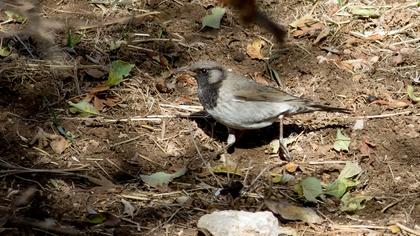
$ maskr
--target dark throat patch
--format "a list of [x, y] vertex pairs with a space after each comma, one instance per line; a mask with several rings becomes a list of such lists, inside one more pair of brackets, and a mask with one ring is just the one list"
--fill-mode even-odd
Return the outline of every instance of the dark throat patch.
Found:
[[217, 100], [219, 96], [219, 90], [225, 77], [225, 73], [223, 69], [221, 68], [213, 68], [213, 70], [215, 69], [219, 70], [222, 79], [217, 82], [213, 83], [209, 83], [209, 72], [205, 73], [201, 72], [197, 73], [196, 77], [198, 85], [198, 96], [205, 110], [210, 110], [214, 108], [217, 104]]

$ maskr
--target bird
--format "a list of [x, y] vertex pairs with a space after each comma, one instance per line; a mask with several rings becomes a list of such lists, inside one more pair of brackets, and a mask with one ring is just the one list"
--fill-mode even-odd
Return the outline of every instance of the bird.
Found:
[[332, 107], [303, 98], [292, 95], [277, 88], [261, 84], [238, 73], [228, 70], [220, 64], [214, 61], [209, 60], [205, 61], [200, 61], [188, 66], [180, 68], [179, 71], [190, 72], [197, 82], [198, 88], [198, 98], [205, 111], [218, 122], [224, 125], [228, 128], [228, 136], [226, 150], [236, 142], [235, 130], [241, 130], [260, 129], [271, 125], [275, 122], [280, 122], [279, 138], [280, 146], [284, 157], [288, 160], [292, 159], [283, 142], [283, 118], [291, 115], [319, 111], [349, 113], [351, 112], [346, 108]]
[[285, 40], [287, 36], [287, 29], [282, 24], [278, 24], [273, 21], [264, 13], [259, 9], [257, 5], [256, 0], [219, 0], [222, 4], [230, 6], [239, 11], [240, 18], [243, 22], [247, 24], [254, 23], [259, 26], [265, 29], [274, 35], [274, 36], [280, 44], [284, 44]]

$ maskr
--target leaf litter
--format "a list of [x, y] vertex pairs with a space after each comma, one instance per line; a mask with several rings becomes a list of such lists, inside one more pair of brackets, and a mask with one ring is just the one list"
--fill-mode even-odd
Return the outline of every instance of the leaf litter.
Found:
[[[382, 22], [382, 16], [379, 18], [371, 17], [367, 20], [362, 18], [355, 20], [358, 16], [354, 15], [354, 16], [350, 15], [348, 10], [346, 1], [339, 1], [336, 5], [334, 1], [334, 3], [327, 7], [328, 6], [319, 5], [320, 7], [314, 7], [314, 12], [313, 16], [316, 16], [316, 20], [324, 24], [324, 28], [320, 27], [320, 25], [315, 25], [311, 30], [312, 23], [304, 24], [301, 26], [303, 30], [302, 30], [304, 34], [295, 39], [292, 39], [292, 46], [295, 42], [299, 42], [299, 46], [302, 46], [307, 49], [310, 53], [317, 54], [318, 52], [317, 48], [312, 47], [307, 41], [307, 37], [315, 38], [316, 37], [320, 37], [316, 39], [315, 42], [319, 43], [321, 47], [326, 49], [322, 49], [326, 54], [318, 53], [328, 60], [327, 63], [330, 63], [336, 67], [344, 71], [340, 72], [334, 68], [330, 68], [333, 76], [335, 71], [340, 74], [339, 77], [341, 78], [337, 78], [337, 83], [341, 83], [338, 81], [344, 79], [344, 80], [348, 78], [349, 80], [354, 79], [353, 83], [355, 84], [353, 88], [359, 88], [356, 85], [360, 84], [360, 90], [358, 91], [363, 97], [366, 90], [371, 90], [370, 85], [375, 86], [375, 91], [370, 94], [380, 97], [384, 97], [385, 102], [389, 102], [385, 96], [380, 92], [384, 91], [381, 86], [385, 83], [381, 80], [383, 79], [387, 80], [387, 84], [388, 83], [388, 77], [390, 77], [394, 80], [400, 82], [404, 82], [402, 86], [391, 83], [386, 85], [389, 87], [395, 88], [398, 92], [392, 91], [391, 97], [395, 100], [402, 100], [403, 95], [411, 99], [407, 102], [408, 106], [402, 103], [401, 102], [401, 106], [395, 106], [391, 103], [382, 105], [378, 103], [370, 104], [369, 110], [365, 108], [365, 104], [359, 102], [357, 97], [356, 99], [343, 91], [343, 95], [341, 98], [341, 90], [340, 92], [340, 96], [336, 98], [348, 106], [349, 99], [354, 103], [354, 107], [358, 114], [370, 116], [371, 115], [375, 116], [378, 112], [382, 112], [383, 110], [398, 109], [408, 109], [403, 111], [408, 111], [416, 108], [417, 104], [415, 104], [414, 100], [409, 97], [408, 86], [407, 89], [407, 93], [405, 93], [405, 84], [406, 80], [403, 80], [400, 76], [404, 74], [411, 65], [413, 56], [404, 57], [406, 56], [399, 56], [401, 49], [400, 45], [401, 47], [404, 43], [404, 47], [411, 47], [416, 44], [409, 41], [407, 43], [406, 40], [412, 40], [411, 29], [410, 28], [406, 28], [405, 32], [399, 33], [392, 35], [389, 34], [389, 32], [398, 27], [402, 26], [407, 23], [407, 19], [400, 19], [399, 15], [395, 14], [392, 20]], [[302, 166], [302, 167], [295, 170], [291, 176], [289, 173], [289, 176], [295, 177], [300, 180], [302, 171], [305, 176], [310, 175], [316, 173], [315, 171], [319, 170], [319, 167], [309, 166], [306, 162], [311, 162], [316, 161], [328, 163], [330, 161], [340, 161], [349, 159], [351, 154], [353, 158], [357, 158], [365, 154], [369, 153], [369, 151], [362, 151], [362, 149], [358, 150], [351, 150], [347, 153], [339, 153], [331, 152], [327, 153], [327, 151], [322, 151], [323, 155], [319, 157], [315, 154], [312, 153], [302, 146], [304, 151], [298, 155], [296, 155], [299, 167]], [[364, 148], [369, 147], [369, 150], [374, 147], [367, 143], [376, 143], [377, 147], [374, 154], [378, 151], [378, 155], [383, 154], [382, 149], [383, 143], [379, 142], [377, 138], [372, 136], [372, 129], [376, 129], [378, 123], [381, 125], [386, 124], [386, 122], [380, 122], [377, 120], [373, 120], [369, 118], [369, 123], [366, 123], [362, 131], [351, 133], [350, 129], [341, 130], [344, 135], [351, 135], [351, 142], [360, 145], [364, 145]], [[101, 96], [104, 94], [113, 93], [121, 93], [122, 97], [124, 104], [120, 104], [126, 106], [123, 108], [133, 106], [134, 108], [135, 104], [129, 104], [136, 99], [131, 99], [126, 100], [125, 94], [129, 88], [124, 86], [132, 86], [131, 80], [129, 80], [117, 89], [113, 88], [112, 91], [108, 91], [108, 87], [103, 91], [99, 92], [94, 96], [89, 97], [89, 103], [93, 104], [96, 109], [101, 112], [107, 113], [109, 112], [100, 100], [108, 97]], [[115, 168], [111, 168], [108, 166], [106, 166], [108, 160], [113, 162], [116, 160], [115, 156], [121, 156], [125, 159], [125, 154], [129, 153], [132, 146], [139, 148], [134, 143], [130, 143], [134, 145], [125, 145], [121, 149], [124, 151], [120, 153], [118, 147], [116, 151], [113, 155], [112, 158], [108, 158], [108, 153], [99, 153], [96, 155], [87, 157], [91, 163], [94, 163], [100, 166], [92, 166], [92, 170], [97, 170], [102, 169], [106, 172], [115, 170]], [[260, 170], [258, 165], [254, 165], [255, 163], [259, 164], [261, 159], [268, 162], [263, 164], [271, 167], [271, 161], [275, 160], [270, 158], [270, 159], [263, 157], [259, 156], [259, 154], [251, 153], [247, 153], [244, 155], [247, 161], [249, 157], [249, 159], [253, 161], [249, 165], [251, 166], [244, 168], [242, 167], [239, 169], [244, 170], [243, 178], [247, 180], [253, 180]], [[359, 192], [358, 186], [352, 186], [355, 182], [353, 181], [359, 181], [359, 177], [360, 173], [359, 174], [348, 178], [339, 178], [340, 180], [337, 185], [337, 189], [341, 190], [341, 193], [336, 195], [340, 195], [346, 188], [347, 193], [354, 193], [356, 197]], [[236, 34], [230, 35], [230, 30], [234, 31], [236, 26], [236, 22], [234, 23], [235, 27], [231, 21], [230, 17], [226, 19], [227, 27], [223, 27], [223, 29], [217, 32], [218, 34], [216, 40], [220, 40], [220, 44], [226, 45], [223, 40], [225, 36], [234, 37], [238, 37], [239, 40], [243, 40], [243, 39], [238, 32], [232, 32]], [[200, 209], [208, 210], [209, 209], [219, 208], [220, 206], [216, 204], [210, 200], [208, 200], [209, 204], [206, 204], [200, 201], [204, 195], [204, 199], [207, 195], [203, 194], [199, 191], [196, 192], [192, 191], [192, 195], [190, 191], [188, 194], [191, 194], [191, 199], [193, 199], [194, 205], [197, 204]], [[148, 200], [152, 200], [150, 202], [146, 202], [148, 206], [152, 205], [152, 209], [153, 208], [159, 208], [159, 204], [155, 204], [154, 201], [158, 201], [162, 200], [170, 202], [176, 197], [170, 198], [171, 197], [166, 198], [159, 195], [154, 195], [153, 189], [148, 189], [149, 185], [144, 188], [147, 189], [149, 195]], [[147, 123], [138, 124], [129, 124], [129, 127], [123, 123], [118, 123], [119, 127], [122, 127], [125, 131], [129, 130], [133, 128], [138, 129], [143, 129], [139, 127], [147, 127], [148, 130], [156, 130], [160, 127], [156, 127]], [[321, 185], [323, 189], [323, 193], [316, 198], [316, 202], [324, 201], [325, 198], [329, 199], [335, 197], [327, 196], [323, 196], [323, 194], [326, 194], [328, 183], [333, 181], [327, 178], [322, 178]], [[177, 221], [176, 220], [180, 214], [174, 214], [174, 216], [169, 217], [161, 212], [158, 209], [154, 211], [158, 211], [156, 214], [163, 216], [161, 220], [167, 220], [168, 224], [165, 223], [165, 225], [172, 225], [172, 227], [176, 228]], [[142, 90], [145, 94], [144, 98], [139, 99], [144, 99], [148, 101], [155, 99], [156, 102], [157, 100], [153, 90], [150, 94], [147, 90], [150, 84], [144, 82], [146, 80], [141, 80], [144, 84], [141, 84]], [[209, 174], [206, 172], [201, 172], [194, 170], [193, 175], [197, 173], [198, 177], [196, 180], [210, 184], [209, 188], [213, 187], [210, 185], [216, 185], [213, 180], [209, 182]], [[279, 64], [279, 73], [281, 77], [286, 75], [291, 72], [288, 68], [282, 68], [290, 65], [286, 62], [282, 61], [280, 62], [276, 60], [273, 60], [274, 65]], [[149, 62], [152, 64], [157, 62], [154, 59], [149, 61], [149, 55], [145, 54], [141, 54], [141, 60], [144, 65], [142, 63], [142, 67], [139, 66], [139, 70], [143, 70], [147, 71], [148, 67], [147, 65]], [[305, 68], [298, 66], [299, 73], [304, 75], [302, 79], [306, 79], [305, 77], [310, 70], [310, 73], [318, 73], [318, 71], [310, 65], [306, 66], [305, 64]], [[111, 193], [106, 200], [102, 199], [97, 199], [98, 205], [103, 208], [96, 208], [101, 210], [110, 207], [108, 203], [113, 201]], [[102, 79], [107, 74], [101, 73], [96, 73], [97, 71], [89, 74], [88, 79]], [[365, 201], [362, 200], [360, 204], [356, 203], [359, 201], [357, 198], [354, 198], [355, 200], [347, 202], [354, 202], [350, 204], [343, 204], [343, 206], [349, 205], [356, 206], [356, 209], [363, 207]], [[405, 121], [406, 123], [407, 119], [405, 118], [412, 118], [411, 114], [410, 116], [403, 117], [396, 119], [391, 118], [394, 122], [397, 129], [400, 122]], [[406, 154], [409, 158], [411, 154], [408, 146], [403, 146], [400, 151], [404, 155], [399, 155], [402, 156], [402, 159]], [[123, 55], [127, 56], [125, 53], [119, 54], [124, 50], [128, 49], [125, 47], [130, 43], [125, 43], [127, 44], [120, 47], [122, 48], [114, 49], [117, 56]], [[265, 190], [265, 188], [261, 188], [261, 183], [265, 183], [265, 179], [257, 178], [255, 186], [258, 190]], [[82, 82], [82, 90], [87, 87], [92, 87], [92, 84], [88, 84], [92, 81], [86, 81], [86, 77], [80, 79]], [[102, 125], [107, 126], [102, 123], [90, 122], [86, 122], [89, 130], [99, 125], [100, 126]], [[171, 93], [177, 92], [177, 88], [173, 88], [175, 89], [168, 94], [164, 95], [164, 100], [169, 99], [169, 100], [173, 98]], [[281, 191], [285, 191], [286, 194], [290, 194], [289, 190], [289, 186], [274, 186], [276, 187], [280, 187]], [[170, 110], [166, 110], [157, 112], [149, 109], [148, 114], [156, 112], [156, 113], [161, 114], [160, 112], [167, 114], [173, 112]], [[188, 100], [177, 105], [192, 104], [198, 102], [193, 99]], [[251, 60], [248, 58], [240, 65], [245, 68], [249, 69], [248, 64]], [[143, 183], [137, 184], [129, 183], [130, 187], [137, 188], [142, 188]], [[380, 177], [373, 176], [369, 176], [369, 184], [371, 184], [373, 180], [377, 181]], [[352, 35], [350, 32], [351, 29], [357, 33], [363, 32], [364, 37], [358, 37], [357, 34]], [[395, 151], [395, 148], [390, 148], [389, 152], [388, 158], [393, 158], [394, 156], [393, 151]], [[385, 75], [384, 78], [379, 78], [373, 77], [377, 75], [377, 71], [379, 71]], [[288, 87], [290, 85], [296, 85], [291, 82], [290, 78], [285, 78], [285, 81]], [[323, 14], [324, 6], [329, 11], [324, 14], [329, 14], [330, 18], [326, 19], [326, 18]], [[129, 109], [124, 109], [124, 115], [130, 115], [134, 114]], [[379, 165], [373, 160], [368, 159], [374, 163], [368, 162], [376, 167], [374, 168], [379, 168], [383, 165]], [[10, 49], [15, 55], [16, 49], [16, 45], [11, 44]], [[342, 214], [335, 213], [334, 216], [338, 216], [336, 220], [334, 217], [334, 221], [340, 222], [339, 217], [344, 215]], [[217, 177], [219, 181], [224, 181], [227, 179], [222, 175], [218, 175]], [[326, 146], [330, 145], [331, 137], [327, 137], [328, 141], [321, 145]], [[141, 148], [145, 148], [148, 152], [150, 150], [148, 146], [141, 142]], [[342, 195], [347, 197], [339, 200], [344, 202], [348, 199], [352, 200], [351, 196]], [[153, 173], [153, 167], [150, 171], [148, 166], [143, 166], [142, 164], [141, 169], [145, 168], [149, 172]], [[306, 143], [306, 138], [310, 135], [304, 134], [305, 139], [299, 140], [299, 142]], [[189, 214], [185, 214], [182, 209], [181, 218], [189, 217]], [[154, 46], [156, 46], [160, 48], [161, 44], [156, 44], [158, 43], [153, 42], [153, 46], [151, 49], [156, 49]], [[67, 89], [71, 92], [69, 95], [73, 96], [73, 89], [70, 85]], [[98, 50], [102, 50], [106, 55], [107, 51], [99, 45], [98, 44]], [[416, 84], [413, 88], [413, 94], [418, 97], [416, 92], [417, 90]], [[197, 23], [197, 27], [199, 28], [199, 18], [195, 18], [196, 22], [191, 22], [191, 24]], [[168, 23], [168, 27], [173, 31], [173, 23]], [[303, 59], [305, 58], [300, 58], [299, 62], [305, 63], [309, 61]], [[403, 6], [401, 5], [398, 11], [401, 12], [409, 8], [401, 8]], [[73, 165], [76, 163], [70, 161], [66, 161], [65, 164]], [[340, 27], [338, 27], [333, 23], [330, 22], [330, 19], [335, 22], [340, 24]], [[410, 126], [411, 124], [406, 125], [415, 132], [416, 131], [415, 127]], [[136, 110], [135, 114], [138, 115], [138, 111], [144, 107], [137, 105], [139, 110]], [[194, 60], [198, 56], [192, 52], [191, 56]], [[74, 123], [79, 127], [85, 125], [85, 123]], [[182, 185], [178, 185], [178, 183], [175, 183], [177, 188], [179, 187], [183, 192], [184, 188], [178, 186], [184, 186]], [[80, 185], [80, 182], [74, 181], [74, 187]], [[290, 17], [288, 18], [284, 18], [285, 22], [291, 22]], [[378, 26], [376, 29], [376, 25], [381, 26], [381, 25], [385, 26], [383, 31]], [[137, 71], [132, 71], [133, 76], [138, 76]], [[201, 139], [199, 144], [200, 148], [203, 140], [207, 142], [207, 139]], [[246, 35], [254, 29], [246, 29]], [[210, 41], [199, 39], [206, 43], [202, 43], [203, 46]], [[209, 52], [202, 50], [199, 54], [201, 55]], [[206, 150], [202, 152], [206, 158], [208, 154]], [[384, 191], [384, 193], [391, 193], [389, 194], [395, 193], [395, 191]], [[385, 23], [390, 22], [389, 28], [391, 29], [387, 29]], [[400, 137], [397, 131], [393, 135], [398, 138]], [[116, 166], [120, 167], [118, 162], [116, 163], [108, 163], [111, 165], [116, 164]], [[130, 166], [123, 166], [124, 171], [127, 171], [125, 167], [129, 167], [127, 168], [131, 170]], [[252, 191], [248, 194], [259, 194], [256, 190], [255, 192]], [[63, 163], [54, 163], [50, 165], [63, 165]], [[150, 225], [144, 227], [156, 227], [151, 222]], [[306, 84], [301, 84], [303, 88], [308, 89]], [[383, 13], [385, 14], [390, 11], [385, 8], [381, 10], [387, 11]], [[346, 74], [347, 73], [355, 73], [353, 77]], [[71, 153], [64, 153], [66, 154], [65, 158], [67, 158], [67, 154], [75, 155], [72, 151]], [[391, 167], [394, 168], [393, 161], [389, 162]], [[369, 172], [373, 170], [368, 167], [365, 171]], [[297, 199], [298, 202], [305, 200], [303, 195], [302, 199]], [[154, 23], [154, 19], [150, 19], [148, 23]], [[93, 193], [91, 197], [97, 197], [97, 193]], [[302, 155], [303, 155], [303, 163], [299, 162]], [[227, 35], [223, 35], [227, 32], [222, 30], [229, 30], [229, 33]], [[292, 193], [290, 196], [294, 198], [298, 197]], [[322, 204], [320, 204], [321, 208], [320, 209], [321, 212], [325, 213], [322, 208]], [[380, 135], [384, 133], [377, 129], [377, 131]], [[271, 190], [277, 195], [277, 189]], [[322, 96], [324, 98], [324, 90], [321, 90]], [[311, 86], [316, 86], [318, 85], [311, 82]], [[69, 124], [65, 124], [66, 129], [71, 129], [67, 125]], [[63, 40], [63, 44], [59, 46], [64, 46], [66, 40]], [[86, 132], [86, 128], [85, 130], [80, 130], [80, 133]], [[172, 163], [174, 159], [170, 159], [167, 161]], [[157, 157], [154, 156], [150, 159], [160, 158], [159, 156]], [[177, 193], [168, 192], [169, 195], [174, 194], [174, 195]], [[101, 33], [101, 28], [98, 28], [98, 33]], [[79, 68], [88, 74], [84, 68]], [[75, 151], [78, 151], [78, 147], [75, 145]], [[49, 140], [47, 140], [46, 142], [47, 147], [49, 144]], [[394, 75], [390, 72], [385, 70], [389, 70], [394, 72]], [[331, 80], [325, 78], [327, 82], [331, 82]], [[141, 96], [137, 92], [138, 100]], [[119, 113], [112, 113], [112, 115], [119, 115]], [[255, 63], [259, 63], [255, 60], [252, 65], [255, 66], [254, 62]], [[331, 86], [332, 89], [338, 89], [334, 86]], [[190, 157], [187, 151], [186, 158]], [[389, 176], [386, 172], [383, 177]], [[135, 130], [138, 132], [143, 132], [143, 130]], [[387, 140], [391, 142], [391, 146], [393, 146], [392, 140]], [[168, 206], [169, 210], [174, 210], [174, 209]], [[228, 58], [225, 63], [230, 63]], [[170, 33], [173, 33], [177, 34], [176, 30]], [[115, 59], [114, 55], [112, 55], [111, 59]], [[175, 61], [174, 64], [175, 65], [180, 62]], [[82, 186], [86, 189], [90, 186]], [[396, 188], [397, 190], [402, 191], [397, 186]], [[182, 157], [175, 159], [178, 160], [184, 158]], [[375, 218], [371, 221], [376, 223]], [[211, 54], [214, 56], [218, 56], [218, 54]], [[401, 44], [392, 45], [396, 43], [403, 43]], [[390, 52], [389, 56], [385, 51]], [[104, 157], [107, 157], [102, 160], [98, 160]], [[327, 176], [334, 176], [323, 173]], [[191, 189], [185, 188], [188, 192]], [[306, 14], [306, 10], [301, 13]], [[109, 42], [104, 43], [109, 46]], [[320, 65], [320, 67], [325, 67], [325, 65]], [[331, 95], [327, 91], [326, 95]], [[157, 144], [162, 144], [159, 140]], [[94, 158], [94, 162], [89, 159]], [[380, 188], [379, 191], [380, 192], [384, 189]], [[143, 203], [138, 204], [143, 207]], [[347, 20], [352, 21], [348, 24]], [[258, 199], [253, 195], [252, 198]], [[250, 204], [251, 208], [255, 205]], [[391, 68], [390, 66], [393, 66], [397, 68]], [[307, 90], [301, 90], [307, 93]], [[175, 130], [170, 130], [168, 132], [172, 132]], [[83, 161], [83, 158], [77, 157]], [[186, 185], [190, 183], [181, 183]], [[100, 227], [95, 230], [101, 230]], [[118, 200], [120, 199], [116, 199], [117, 203], [119, 203]], [[408, 9], [412, 11], [414, 8]], [[399, 21], [401, 25], [397, 25]], [[375, 42], [375, 40], [379, 40], [379, 42]], [[71, 117], [77, 119], [79, 117]], [[107, 142], [110, 140], [105, 140], [103, 141]], [[237, 176], [234, 178], [242, 178]], [[167, 207], [166, 202], [162, 204], [166, 204], [165, 207]], [[401, 204], [402, 206], [406, 206], [405, 204]], [[158, 228], [158, 232], [162, 233]], [[179, 4], [177, 3], [173, 3], [174, 5]], [[186, 35], [190, 32], [186, 32], [185, 31]], [[150, 85], [153, 89], [153, 84]], [[207, 143], [205, 143], [209, 146], [212, 146]], [[286, 174], [281, 175], [286, 177]], [[350, 207], [347, 209], [354, 208], [354, 207]], [[343, 211], [347, 208], [342, 208]], [[363, 211], [360, 215], [363, 216]], [[181, 1], [182, 4], [186, 2]], [[327, 35], [328, 29], [330, 31]], [[170, 63], [164, 65], [171, 65]], [[104, 112], [101, 108], [106, 110]], [[161, 146], [166, 147], [165, 144]], [[139, 172], [134, 171], [135, 174]], [[187, 15], [186, 12], [183, 16]], [[325, 4], [320, 2], [319, 4]], [[231, 13], [235, 15], [235, 12]], [[179, 18], [175, 19], [179, 21]], [[211, 35], [212, 38], [215, 35]], [[28, 43], [26, 40], [24, 43]], [[218, 44], [212, 44], [213, 46]], [[182, 58], [183, 61], [186, 58]], [[293, 72], [294, 70], [297, 68], [293, 68]], [[152, 72], [158, 72], [157, 70]], [[247, 71], [243, 72], [247, 74]], [[376, 80], [371, 83], [372, 80]], [[367, 85], [369, 86], [364, 87], [363, 86]], [[161, 97], [161, 94], [157, 95]], [[308, 96], [305, 93], [304, 96]], [[310, 93], [309, 96], [313, 96]], [[396, 97], [400, 95], [402, 97]], [[173, 129], [175, 127], [169, 127]], [[367, 139], [365, 141], [365, 135]], [[70, 157], [68, 160], [72, 160]], [[362, 160], [366, 160], [364, 157]], [[400, 160], [399, 163], [403, 163]], [[329, 164], [323, 164], [325, 166]], [[113, 173], [109, 173], [113, 176]], [[247, 187], [247, 183], [243, 183], [246, 185]], [[331, 189], [335, 189], [333, 186]], [[327, 221], [325, 225], [328, 225]], [[119, 8], [115, 11], [120, 10]], [[177, 22], [176, 20], [172, 22]], [[325, 26], [329, 28], [327, 29], [325, 27]], [[390, 28], [394, 26], [395, 28]], [[91, 37], [90, 35], [86, 37]], [[365, 50], [360, 50], [362, 48]], [[117, 51], [121, 49], [122, 51]], [[347, 52], [350, 50], [352, 52]], [[383, 51], [378, 51], [382, 49]], [[216, 53], [212, 51], [211, 53]], [[237, 66], [236, 64], [232, 66]], [[149, 80], [145, 82], [150, 82]], [[137, 145], [140, 143], [135, 143]], [[149, 197], [153, 195], [154, 197]], [[394, 8], [394, 4], [392, 4]], [[163, 40], [166, 38], [162, 38]], [[232, 40], [231, 38], [228, 40]], [[216, 46], [213, 48], [217, 48]], [[30, 78], [31, 80], [34, 78]], [[79, 133], [75, 134], [79, 135]], [[27, 136], [25, 134], [22, 135]], [[124, 159], [122, 162], [124, 163]], [[396, 171], [395, 169], [392, 171]], [[144, 48], [148, 49], [147, 47]], [[308, 71], [304, 70], [307, 69]], [[400, 71], [402, 72], [395, 72]], [[322, 11], [319, 10], [322, 9]], [[327, 24], [324, 23], [327, 22]], [[122, 37], [125, 38], [125, 36]], [[126, 41], [129, 42], [129, 40]], [[314, 69], [314, 71], [311, 70]], [[402, 91], [402, 93], [399, 92]], [[383, 201], [386, 202], [386, 200]], [[225, 202], [222, 203], [225, 204]], [[180, 34], [183, 35], [185, 34]], [[115, 41], [117, 40], [112, 40]], [[33, 45], [28, 45], [31, 46]], [[78, 45], [81, 46], [83, 45]], [[84, 55], [79, 55], [82, 56]], [[123, 57], [126, 58], [128, 57]], [[136, 63], [137, 65], [137, 60]], [[3, 73], [6, 74], [8, 73]], [[324, 141], [326, 140], [321, 140]], [[210, 147], [213, 148], [215, 147]], [[210, 149], [213, 150], [215, 149]], [[340, 191], [335, 191], [338, 192]], [[385, 215], [388, 216], [390, 215]]]

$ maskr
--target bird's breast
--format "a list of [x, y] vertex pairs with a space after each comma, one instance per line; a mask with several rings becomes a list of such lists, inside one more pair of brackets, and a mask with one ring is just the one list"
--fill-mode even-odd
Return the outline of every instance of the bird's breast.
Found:
[[276, 104], [265, 102], [261, 102], [243, 101], [235, 99], [231, 92], [229, 93], [220, 93], [218, 97], [216, 102], [216, 106], [209, 108], [205, 108], [208, 113], [219, 122], [231, 128], [238, 129], [257, 129], [265, 127], [270, 125], [277, 120], [278, 116], [283, 112], [283, 108], [279, 108]]

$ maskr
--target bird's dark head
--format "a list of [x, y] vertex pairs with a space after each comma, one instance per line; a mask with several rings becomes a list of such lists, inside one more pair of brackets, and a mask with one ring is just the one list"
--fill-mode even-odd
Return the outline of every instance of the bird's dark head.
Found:
[[199, 85], [199, 86], [203, 86], [207, 85], [216, 84], [222, 81], [225, 77], [225, 70], [221, 65], [216, 62], [212, 61], [200, 61], [196, 63], [195, 63], [190, 66], [184, 67], [179, 70], [192, 72], [192, 76], [196, 79]]
[[225, 78], [227, 73], [225, 69], [219, 64], [213, 61], [201, 61], [193, 64], [193, 65], [178, 69], [178, 71], [182, 71], [191, 72], [192, 76], [197, 80], [198, 88], [198, 96], [203, 106], [206, 110], [213, 109], [217, 104], [217, 100], [219, 96], [219, 90], [222, 84], [222, 82]]

